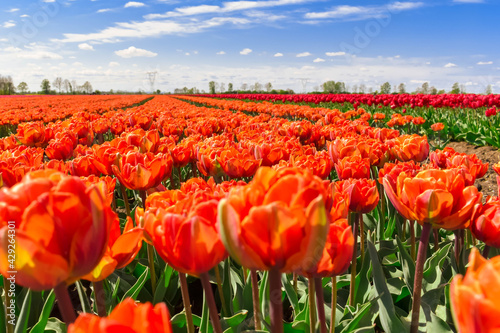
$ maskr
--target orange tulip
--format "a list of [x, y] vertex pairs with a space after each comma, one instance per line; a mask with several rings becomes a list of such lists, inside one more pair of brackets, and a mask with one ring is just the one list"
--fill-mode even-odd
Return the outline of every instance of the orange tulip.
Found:
[[379, 194], [374, 180], [365, 178], [359, 179], [354, 179], [352, 178], [336, 182], [334, 188], [336, 192], [347, 193], [349, 197], [349, 210], [353, 212], [361, 213], [365, 214], [373, 210], [379, 202]]
[[500, 284], [500, 255], [488, 260], [484, 259], [476, 248], [472, 248], [469, 260], [469, 264], [465, 277], [458, 275], [453, 278], [450, 288], [450, 296], [453, 315], [458, 332], [467, 333], [497, 332], [500, 327], [500, 298], [498, 285]]
[[117, 216], [111, 225], [108, 245], [105, 253], [101, 260], [93, 270], [88, 274], [82, 277], [82, 279], [94, 282], [103, 280], [113, 273], [114, 270], [122, 268], [128, 265], [137, 255], [141, 248], [143, 236], [143, 228], [133, 228], [133, 222], [129, 216], [123, 231], [123, 235], [120, 231], [120, 223]]
[[447, 160], [453, 156], [458, 153], [452, 148], [450, 147], [445, 147], [442, 151], [438, 149], [432, 152], [429, 156], [429, 158], [432, 164], [437, 168], [447, 168]]
[[426, 136], [420, 136], [416, 134], [412, 135], [403, 135], [392, 140], [388, 142], [392, 147], [394, 154], [399, 160], [404, 162], [408, 161], [413, 160], [417, 162], [422, 162], [428, 157], [430, 148]]
[[[51, 289], [63, 282], [70, 284], [87, 274], [98, 264], [106, 249], [110, 224], [116, 216], [105, 203], [104, 196], [96, 186], [86, 187], [82, 180], [76, 177], [69, 177], [52, 170], [39, 170], [31, 173], [24, 177], [22, 182], [9, 189], [1, 189], [0, 194], [0, 216], [2, 217], [0, 235], [0, 271], [2, 275], [11, 270], [17, 270], [16, 283], [38, 291]], [[9, 266], [8, 257], [9, 229], [6, 225], [8, 221], [16, 221], [16, 255], [15, 267]]]
[[118, 163], [117, 159], [120, 157], [118, 155], [119, 151], [117, 148], [106, 145], [101, 145], [94, 149], [94, 153], [95, 157], [94, 164], [97, 169], [104, 175], [113, 175], [112, 165], [116, 164]]
[[42, 122], [30, 122], [28, 123], [20, 124], [18, 127], [17, 136], [18, 140], [23, 144], [27, 146], [43, 147], [47, 145], [49, 141], [53, 138], [54, 134], [52, 128], [45, 127]]
[[338, 276], [345, 272], [351, 263], [354, 246], [354, 237], [346, 219], [341, 219], [331, 223], [326, 242], [321, 258], [315, 266], [306, 271], [302, 272], [302, 274], [309, 278], [316, 277], [325, 277]]
[[165, 209], [161, 208], [152, 208], [144, 212], [144, 223], [145, 229], [159, 255], [170, 265], [179, 272], [196, 276], [207, 272], [228, 256], [217, 230], [217, 201], [203, 192], [198, 192], [178, 201], [173, 205]]
[[81, 314], [74, 323], [68, 327], [68, 333], [113, 333], [117, 332], [130, 333], [169, 333], [173, 332], [170, 321], [170, 316], [167, 307], [164, 303], [159, 303], [154, 306], [150, 303], [138, 304], [132, 298], [127, 298], [116, 306], [108, 317], [103, 318], [92, 314], [86, 313]]
[[130, 152], [120, 158], [118, 165], [112, 165], [112, 169], [114, 174], [125, 187], [135, 190], [146, 190], [158, 186], [165, 178], [169, 177], [172, 170], [172, 159], [169, 155], [160, 153], [156, 155], [150, 153], [142, 154], [138, 152]]
[[64, 137], [60, 139], [50, 140], [49, 144], [45, 150], [45, 152], [48, 158], [51, 159], [65, 160], [72, 157], [74, 147], [72, 139], [68, 137]]
[[317, 254], [322, 252], [328, 232], [329, 225], [323, 199], [327, 196], [321, 179], [312, 175], [310, 171], [291, 168], [276, 171], [268, 167], [261, 167], [257, 172], [252, 181], [246, 186], [234, 188], [226, 199], [220, 200], [219, 209], [220, 233], [226, 247], [233, 258], [243, 266], [251, 269], [264, 270], [277, 270], [283, 272], [290, 272], [301, 268], [306, 270], [315, 265], [320, 258]]
[[439, 227], [449, 230], [453, 230], [468, 227], [470, 218], [475, 204], [481, 200], [482, 194], [473, 186], [466, 186], [466, 178], [461, 170], [457, 169], [439, 170], [432, 169], [419, 172], [415, 177], [411, 177], [407, 174], [403, 172], [397, 177], [396, 187], [393, 187], [387, 178], [383, 179], [384, 188], [389, 199], [401, 215], [410, 220], [415, 220], [420, 224], [429, 223], [435, 228]]
[[256, 160], [246, 149], [241, 152], [235, 149], [230, 149], [228, 150], [223, 150], [218, 158], [220, 165], [224, 171], [230, 178], [234, 178], [249, 177], [253, 176], [261, 164], [261, 160]]
[[500, 248], [500, 201], [496, 198], [488, 201], [483, 205], [481, 203], [477, 204], [472, 217], [470, 228], [474, 236], [485, 243], [486, 245], [497, 248]]
[[444, 129], [444, 124], [442, 123], [435, 123], [431, 125], [431, 129], [434, 131], [440, 131]]
[[93, 175], [100, 176], [101, 173], [95, 165], [95, 160], [94, 156], [90, 155], [81, 156], [67, 162], [69, 171], [70, 171], [71, 175], [83, 177], [87, 177]]
[[447, 168], [456, 168], [463, 167], [468, 170], [468, 172], [472, 175], [474, 179], [481, 178], [485, 175], [488, 170], [489, 163], [483, 163], [479, 160], [475, 154], [470, 155], [457, 153], [454, 156], [447, 159]]
[[344, 157], [336, 162], [335, 167], [338, 176], [340, 180], [351, 178], [357, 178], [355, 179], [364, 178], [370, 178], [370, 160], [366, 158], [362, 158], [358, 155]]
[[386, 177], [393, 189], [395, 189], [397, 185], [397, 179], [400, 174], [404, 172], [411, 177], [414, 177], [421, 170], [421, 166], [417, 164], [413, 161], [407, 162], [399, 162], [395, 164], [391, 163], [386, 163], [383, 168], [379, 170], [378, 181], [381, 184], [383, 184], [383, 179]]

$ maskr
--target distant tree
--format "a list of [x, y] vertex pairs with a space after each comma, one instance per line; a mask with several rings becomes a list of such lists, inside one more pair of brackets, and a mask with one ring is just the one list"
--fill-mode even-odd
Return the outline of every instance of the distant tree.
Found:
[[158, 95], [161, 94], [161, 90], [159, 89], [157, 89], [155, 93]]
[[485, 89], [485, 92], [483, 92], [487, 95], [489, 95], [493, 93], [492, 87], [491, 83], [490, 85], [489, 83]]
[[25, 94], [28, 90], [28, 86], [26, 82], [21, 82], [17, 87], [18, 91], [22, 94]]
[[355, 83], [352, 87], [352, 92], [354, 93], [358, 93], [358, 85], [356, 84]]
[[9, 76], [5, 76], [7, 77], [0, 76], [0, 94], [7, 95], [14, 93], [15, 89], [12, 78]]
[[51, 86], [50, 85], [50, 81], [48, 79], [44, 79], [43, 81], [42, 79], [41, 85], [42, 93], [45, 94], [49, 94]]
[[225, 92], [225, 84], [224, 83], [220, 83], [220, 87], [219, 88], [221, 93]]
[[63, 85], [63, 89], [68, 93], [72, 92], [72, 86], [69, 80], [67, 79], [65, 79], [62, 84]]
[[58, 78], [54, 79], [53, 83], [52, 83], [55, 88], [58, 89], [58, 92], [61, 93], [61, 89], [63, 86], [63, 79], [60, 77], [56, 77]]
[[334, 93], [335, 91], [335, 81], [327, 81], [322, 84], [323, 92], [326, 93]]
[[209, 84], [209, 90], [210, 94], [215, 94], [216, 92], [216, 85], [215, 81], [210, 81]]
[[429, 92], [431, 95], [435, 95], [438, 94], [438, 91], [436, 87], [432, 86], [431, 85]]
[[359, 89], [359, 93], [364, 94], [366, 91], [366, 85], [364, 84], [360, 84]]
[[273, 83], [269, 82], [265, 84], [265, 88], [266, 92], [267, 92], [269, 93], [272, 89], [272, 84]]
[[82, 87], [83, 92], [87, 94], [91, 94], [93, 92], [93, 88], [89, 81], [87, 81], [82, 85], [81, 89]]
[[399, 94], [405, 94], [406, 92], [406, 87], [405, 83], [400, 83], [398, 86], [397, 90]]
[[228, 92], [233, 92], [233, 85], [234, 84], [230, 83], [228, 85]]
[[381, 85], [380, 89], [380, 93], [383, 94], [390, 94], [391, 90], [391, 86], [389, 82], [385, 82], [385, 83]]
[[262, 84], [258, 82], [257, 81], [254, 85], [254, 89], [253, 89], [254, 91], [261, 92], [263, 88], [262, 89]]
[[451, 91], [449, 92], [452, 94], [460, 94], [461, 90], [460, 92], [460, 84], [457, 82], [455, 82], [452, 87]]
[[241, 90], [243, 91], [247, 91], [248, 87], [248, 84], [247, 83], [243, 83], [241, 86]]
[[430, 90], [429, 92], [429, 84], [428, 82], [424, 82], [422, 85], [421, 89], [421, 93], [424, 94], [429, 94]]
[[71, 91], [72, 89], [71, 93], [74, 94], [78, 93], [79, 91], [79, 85], [78, 87], [77, 82], [76, 80], [72, 80], [71, 83]]
[[466, 92], [466, 86], [464, 84], [460, 84], [460, 92], [461, 94], [465, 94]]

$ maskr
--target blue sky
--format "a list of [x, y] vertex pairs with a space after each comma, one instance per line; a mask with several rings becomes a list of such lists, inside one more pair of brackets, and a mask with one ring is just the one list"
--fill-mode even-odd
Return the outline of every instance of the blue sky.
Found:
[[232, 83], [236, 89], [244, 83], [249, 84], [271, 82], [275, 88], [302, 90], [301, 78], [308, 79], [306, 89], [310, 91], [326, 80], [345, 81], [349, 87], [364, 85], [375, 90], [386, 80], [394, 85], [405, 83], [410, 91], [424, 83], [448, 90], [455, 81], [463, 84], [469, 92], [483, 92], [487, 85], [492, 85], [495, 92], [500, 93], [500, 50], [497, 15], [500, 11], [500, 2], [491, 0], [386, 1], [262, 0], [251, 1], [169, 0], [120, 1], [88, 0], [45, 0], [33, 1], [20, 0], [0, 5], [0, 75], [11, 75], [16, 83], [26, 81], [31, 90], [38, 90], [43, 78], [53, 79], [60, 76], [81, 84], [88, 80], [95, 89], [151, 90], [146, 72], [158, 72], [155, 88], [168, 91], [185, 86], [208, 90], [208, 81]]

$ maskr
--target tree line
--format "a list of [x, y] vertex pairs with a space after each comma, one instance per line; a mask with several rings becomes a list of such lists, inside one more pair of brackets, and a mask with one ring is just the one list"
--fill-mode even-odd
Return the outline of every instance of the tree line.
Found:
[[[76, 80], [69, 81], [68, 79], [62, 79], [61, 77], [57, 77], [52, 83], [47, 79], [42, 79], [40, 86], [41, 91], [35, 91], [32, 93], [45, 94], [57, 94], [55, 93], [64, 94], [90, 94], [94, 93], [94, 89], [89, 81], [87, 81], [81, 85], [77, 84]], [[0, 75], [0, 95], [25, 94], [30, 92], [28, 84], [24, 81], [15, 86], [11, 76], [4, 76]]]

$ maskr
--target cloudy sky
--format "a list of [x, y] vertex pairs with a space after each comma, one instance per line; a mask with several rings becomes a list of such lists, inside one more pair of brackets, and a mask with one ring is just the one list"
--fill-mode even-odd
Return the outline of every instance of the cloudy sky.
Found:
[[154, 89], [168, 91], [185, 86], [208, 90], [208, 82], [212, 80], [239, 87], [244, 83], [250, 84], [271, 82], [275, 88], [302, 90], [304, 81], [308, 91], [327, 80], [344, 81], [350, 86], [363, 84], [376, 90], [385, 80], [394, 85], [404, 82], [411, 91], [427, 81], [434, 86], [448, 90], [455, 81], [464, 84], [468, 92], [484, 92], [487, 85], [492, 85], [495, 92], [500, 93], [500, 50], [497, 15], [500, 11], [500, 2], [495, 0], [348, 1], [300, 0], [215, 1], [205, 0], [176, 1], [172, 0], [112, 1], [98, 0], [1, 1], [0, 9], [0, 75], [12, 75], [15, 84], [25, 80], [31, 90], [39, 90], [42, 79], [66, 78], [82, 84], [88, 80], [95, 89], [150, 90], [147, 72], [158, 72]]

